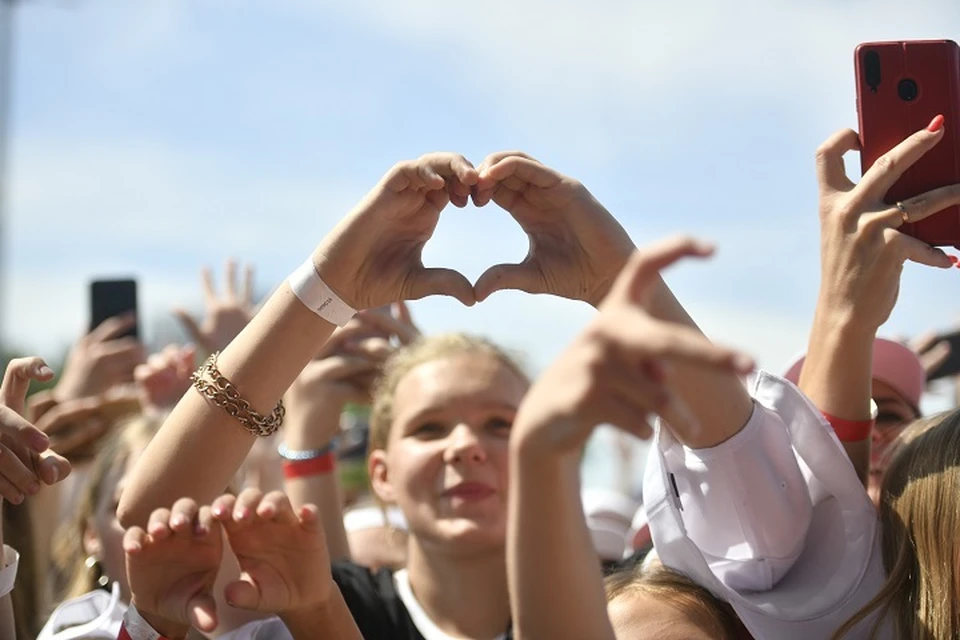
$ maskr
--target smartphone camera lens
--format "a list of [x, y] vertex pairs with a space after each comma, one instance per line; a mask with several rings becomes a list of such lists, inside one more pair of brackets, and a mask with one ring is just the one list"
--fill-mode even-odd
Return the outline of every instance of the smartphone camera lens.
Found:
[[869, 50], [864, 54], [863, 63], [865, 81], [872, 93], [876, 93], [881, 82], [881, 70], [880, 57], [877, 51]]
[[918, 96], [919, 91], [917, 83], [911, 79], [902, 79], [898, 85], [898, 95], [903, 101], [910, 102], [914, 101]]

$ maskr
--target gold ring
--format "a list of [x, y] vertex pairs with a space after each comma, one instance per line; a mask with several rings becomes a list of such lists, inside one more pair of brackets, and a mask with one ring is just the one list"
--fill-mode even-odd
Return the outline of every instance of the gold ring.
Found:
[[898, 201], [895, 206], [899, 210], [903, 224], [909, 224], [909, 219], [907, 211], [903, 202]]

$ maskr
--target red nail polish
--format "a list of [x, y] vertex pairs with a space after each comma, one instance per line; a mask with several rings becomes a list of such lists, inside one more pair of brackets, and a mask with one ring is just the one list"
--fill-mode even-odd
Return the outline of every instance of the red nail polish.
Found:
[[927, 131], [934, 133], [938, 132], [943, 126], [945, 120], [942, 114], [934, 117], [928, 126]]
[[948, 256], [950, 261], [954, 264], [958, 264], [959, 261], [960, 263], [960, 258], [957, 257], [957, 256], [952, 255]]

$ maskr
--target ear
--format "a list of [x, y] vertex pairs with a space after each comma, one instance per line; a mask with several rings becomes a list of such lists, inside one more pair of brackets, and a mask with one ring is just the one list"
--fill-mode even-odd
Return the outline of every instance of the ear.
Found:
[[382, 503], [387, 504], [393, 504], [395, 501], [395, 494], [394, 489], [389, 479], [387, 457], [385, 450], [378, 449], [370, 452], [367, 463], [368, 469], [368, 473], [371, 483], [371, 488]]
[[88, 519], [82, 535], [82, 542], [84, 550], [87, 556], [92, 556], [99, 560], [102, 556], [102, 543], [95, 529], [92, 519]]

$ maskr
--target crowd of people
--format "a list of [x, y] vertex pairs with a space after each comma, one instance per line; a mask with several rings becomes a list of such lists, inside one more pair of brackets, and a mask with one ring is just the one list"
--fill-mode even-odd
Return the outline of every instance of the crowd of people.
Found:
[[[249, 275], [240, 282], [231, 265], [220, 293], [204, 278], [208, 312], [201, 320], [179, 313], [194, 342], [148, 354], [135, 338], [122, 337], [135, 319], [123, 315], [106, 321], [75, 344], [55, 387], [27, 396], [30, 383], [55, 376], [39, 357], [10, 361], [0, 391], [0, 492], [3, 498], [3, 568], [0, 572], [0, 638], [155, 640], [159, 638], [572, 639], [956, 639], [960, 633], [960, 411], [921, 417], [920, 402], [929, 372], [946, 354], [941, 344], [921, 353], [876, 335], [895, 307], [904, 262], [950, 269], [956, 260], [898, 230], [960, 202], [960, 184], [892, 204], [884, 202], [886, 191], [955, 124], [939, 118], [898, 145], [855, 184], [847, 178], [842, 156], [858, 147], [857, 133], [841, 130], [816, 150], [822, 261], [820, 291], [806, 354], [785, 372], [760, 372], [749, 354], [715, 344], [702, 334], [660, 275], [678, 260], [697, 259], [708, 270], [712, 245], [683, 236], [638, 248], [610, 212], [580, 183], [520, 152], [495, 153], [476, 166], [460, 155], [439, 152], [395, 165], [255, 311]], [[595, 316], [555, 362], [533, 380], [514, 355], [480, 335], [422, 335], [404, 302], [442, 294], [471, 306], [506, 288], [579, 300], [596, 307]], [[446, 205], [465, 206], [471, 199], [477, 207], [493, 202], [511, 214], [531, 239], [524, 262], [491, 268], [474, 284], [453, 269], [424, 267], [420, 255]], [[652, 441], [639, 509], [629, 496], [588, 497], [581, 484], [582, 450], [599, 424]], [[344, 416], [359, 407], [361, 437], [346, 445]], [[342, 469], [360, 465], [369, 482], [344, 485]]]

